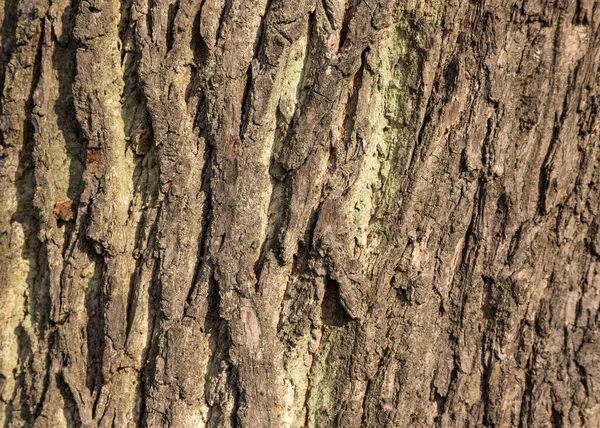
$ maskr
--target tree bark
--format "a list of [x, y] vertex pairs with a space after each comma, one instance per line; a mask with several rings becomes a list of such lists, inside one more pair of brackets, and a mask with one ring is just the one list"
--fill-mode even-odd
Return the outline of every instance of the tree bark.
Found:
[[599, 427], [600, 421], [600, 1], [393, 0], [0, 0], [0, 329], [0, 426], [155, 427]]

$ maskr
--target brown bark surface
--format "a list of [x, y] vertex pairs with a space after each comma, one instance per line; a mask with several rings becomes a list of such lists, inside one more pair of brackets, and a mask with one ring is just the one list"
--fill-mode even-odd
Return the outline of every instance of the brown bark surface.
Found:
[[586, 427], [600, 427], [600, 2], [593, 0], [316, 0], [0, 0], [0, 426], [7, 427]]

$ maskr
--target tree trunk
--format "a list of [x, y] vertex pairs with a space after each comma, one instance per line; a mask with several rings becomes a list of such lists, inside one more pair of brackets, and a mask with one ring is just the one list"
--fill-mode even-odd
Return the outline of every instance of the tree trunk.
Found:
[[600, 427], [600, 2], [596, 0], [502, 2], [498, 0], [319, 0], [0, 0], [0, 137], [0, 424], [5, 427], [163, 427]]

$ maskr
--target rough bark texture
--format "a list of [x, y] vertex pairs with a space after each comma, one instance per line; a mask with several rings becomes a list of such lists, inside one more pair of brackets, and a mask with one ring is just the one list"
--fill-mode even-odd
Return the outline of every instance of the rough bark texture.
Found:
[[593, 0], [402, 0], [0, 0], [0, 258], [0, 422], [1, 426], [226, 427], [562, 427], [600, 427], [600, 2]]

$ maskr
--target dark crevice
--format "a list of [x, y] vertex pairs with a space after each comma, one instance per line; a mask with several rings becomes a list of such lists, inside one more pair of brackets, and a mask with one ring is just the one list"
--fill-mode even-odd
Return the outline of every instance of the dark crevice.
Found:
[[[143, 367], [140, 371], [139, 378], [140, 383], [138, 396], [140, 397], [139, 411], [136, 425], [141, 428], [147, 426], [147, 399], [153, 386], [156, 372], [156, 366], [159, 349], [159, 344], [155, 337], [159, 335], [156, 332], [160, 325], [160, 307], [162, 291], [162, 284], [160, 280], [160, 258], [155, 258], [154, 263], [152, 277], [149, 287], [148, 312], [148, 334], [146, 346], [142, 354]], [[158, 232], [158, 226], [156, 222], [152, 226], [151, 236], [156, 236]], [[157, 217], [160, 218], [160, 209]]]
[[19, 366], [18, 375], [16, 378], [14, 393], [20, 392], [20, 416], [25, 421], [32, 424], [33, 420], [33, 414], [31, 410], [29, 393], [27, 386], [26, 373], [31, 371], [32, 365], [32, 346], [31, 339], [23, 327], [20, 325], [15, 328], [14, 332], [17, 340]]
[[190, 40], [190, 48], [193, 53], [194, 63], [198, 69], [204, 66], [208, 58], [209, 48], [206, 42], [202, 37], [200, 31], [200, 27], [202, 16], [202, 7], [206, 0], [203, 0], [195, 17], [193, 22], [192, 29], [192, 36]]
[[198, 238], [198, 254], [195, 269], [195, 273], [193, 283], [189, 290], [186, 300], [186, 308], [185, 312], [187, 315], [187, 310], [194, 304], [193, 300], [197, 285], [203, 270], [203, 266], [207, 264], [206, 256], [208, 252], [209, 239], [210, 235], [210, 227], [212, 220], [212, 215], [213, 209], [211, 187], [210, 188], [211, 176], [211, 170], [214, 160], [214, 149], [212, 144], [208, 143], [209, 139], [206, 139], [206, 146], [204, 164], [202, 174], [202, 184], [201, 189], [206, 196], [203, 208], [201, 233]]
[[[97, 412], [99, 403], [100, 403], [100, 399], [102, 398], [102, 389], [104, 385], [100, 385], [100, 387], [92, 393], [93, 402], [92, 407], [92, 419], [101, 421], [104, 417], [105, 413], [99, 418], [96, 416], [98, 416]], [[103, 411], [106, 412], [108, 408], [108, 406], [104, 406]]]
[[444, 87], [445, 93], [444, 97], [446, 102], [448, 102], [450, 96], [455, 88], [459, 73], [459, 66], [458, 59], [455, 55], [446, 67], [444, 71]]
[[71, 422], [71, 426], [82, 427], [81, 418], [79, 412], [79, 408], [76, 401], [74, 396], [70, 388], [65, 381], [63, 375], [60, 373], [55, 375], [56, 377], [56, 383], [64, 402], [64, 406], [63, 411], [68, 422]]
[[354, 0], [345, 1], [346, 5], [339, 38], [339, 48], [344, 50], [348, 35], [349, 31], [350, 23], [355, 14], [357, 7], [360, 3], [360, 1]]
[[40, 393], [40, 398], [33, 411], [33, 422], [40, 417], [42, 413], [43, 407], [50, 384], [51, 376], [51, 356], [48, 351], [45, 356], [45, 368], [43, 381], [41, 395]]
[[[266, 258], [271, 250], [281, 263], [283, 263], [282, 246], [283, 236], [281, 232], [289, 220], [289, 203], [284, 202], [289, 201], [292, 181], [277, 160], [277, 155], [282, 147], [290, 143], [293, 137], [293, 132], [297, 123], [295, 113], [290, 122], [286, 122], [278, 108], [276, 112], [276, 127], [274, 141], [270, 159], [269, 173], [272, 189], [268, 211], [268, 224], [265, 238], [261, 246], [259, 256], [254, 266], [254, 271], [258, 285]], [[299, 111], [304, 103], [303, 90], [307, 76], [307, 71], [309, 63], [312, 36], [311, 32], [316, 20], [314, 11], [308, 18], [308, 38], [301, 73], [296, 92], [296, 111]]]
[[[273, 0], [267, 0], [265, 8], [265, 12], [261, 19], [261, 22], [253, 46], [253, 59], [259, 59], [264, 63], [264, 49], [266, 49], [269, 44], [264, 41], [267, 34], [266, 28], [270, 23], [268, 18], [271, 7]], [[291, 42], [286, 35], [280, 32], [279, 34], [291, 43]], [[279, 31], [277, 27], [270, 27], [275, 29]]]
[[218, 28], [216, 34], [216, 41], [217, 45], [222, 36], [223, 27], [226, 22], [228, 21], [228, 17], [229, 13], [231, 10], [233, 2], [233, 0], [225, 0], [225, 4], [221, 12]]
[[330, 2], [326, 0], [321, 0], [322, 5], [327, 19], [330, 25], [332, 30], [337, 30], [335, 21], [334, 12], [336, 11], [331, 10]]
[[231, 389], [233, 397], [233, 406], [232, 411], [230, 417], [230, 421], [231, 427], [235, 428], [242, 427], [242, 424], [238, 415], [239, 411], [241, 398], [241, 394], [239, 386], [239, 377], [237, 371], [234, 367], [230, 365], [228, 373], [228, 383]]
[[[343, 144], [346, 151], [346, 161], [350, 151], [350, 146], [352, 142], [355, 144], [353, 159], [365, 154], [365, 143], [362, 136], [360, 136], [356, 129], [356, 116], [360, 91], [363, 83], [363, 75], [366, 62], [366, 56], [368, 52], [368, 48], [363, 51], [361, 58], [361, 65], [358, 71], [352, 78], [350, 82], [350, 90], [345, 108], [345, 114], [342, 128], [343, 136]], [[353, 136], [355, 137], [353, 142]]]
[[[30, 269], [27, 279], [27, 283], [29, 287], [29, 297], [27, 300], [25, 309], [31, 317], [31, 319], [36, 328], [39, 338], [45, 338], [49, 320], [51, 303], [49, 293], [49, 277], [50, 267], [48, 259], [48, 254], [46, 250], [46, 243], [41, 243], [37, 236], [39, 229], [39, 223], [37, 223], [37, 228], [34, 233], [29, 238], [29, 248], [35, 248], [34, 255], [35, 261], [34, 265], [38, 269]], [[30, 253], [29, 257], [33, 257]]]
[[[96, 255], [96, 260], [94, 274], [89, 280], [86, 292], [85, 301], [85, 306], [87, 314], [86, 330], [87, 342], [86, 386], [92, 394], [97, 393], [99, 396], [99, 390], [104, 385], [103, 370], [103, 357], [106, 344], [105, 339], [105, 322], [106, 296], [103, 290], [103, 284], [105, 280], [103, 276], [104, 263]], [[83, 253], [87, 251], [82, 248]]]
[[138, 292], [136, 284], [139, 284], [141, 272], [142, 267], [140, 262], [141, 258], [136, 261], [134, 272], [133, 272], [130, 277], [128, 294], [127, 298], [126, 317], [125, 342], [126, 344], [129, 337], [133, 323], [136, 309], [137, 309]]
[[246, 129], [248, 124], [252, 117], [252, 98], [253, 76], [252, 69], [253, 67], [251, 62], [248, 68], [246, 74], [246, 82], [242, 99], [242, 112], [240, 120], [240, 127], [239, 134], [240, 142], [244, 143]]
[[228, 322], [220, 316], [220, 307], [221, 301], [218, 283], [211, 268], [211, 272], [208, 278], [207, 310], [204, 322], [205, 332], [208, 336], [209, 345], [211, 352], [207, 365], [204, 381], [205, 400], [209, 408], [207, 426], [220, 426], [225, 425], [225, 403], [220, 401], [225, 398], [214, 394], [211, 381], [220, 377], [221, 372], [226, 369], [227, 381], [227, 386], [231, 388], [235, 400], [234, 407], [230, 416], [232, 425], [237, 427], [237, 405], [239, 392], [237, 388], [237, 379], [229, 358], [229, 349], [231, 345]]
[[[125, 341], [129, 336], [135, 314], [138, 308], [137, 302], [139, 297], [139, 281], [149, 256], [146, 252], [139, 251], [144, 248], [154, 248], [154, 243], [155, 237], [152, 233], [155, 229], [151, 228], [149, 233], [146, 235], [146, 229], [149, 224], [155, 224], [158, 216], [150, 217], [154, 211], [147, 208], [143, 208], [136, 230], [134, 240], [135, 244], [133, 255], [136, 260], [135, 264], [135, 268], [130, 277], [126, 314], [126, 328]], [[153, 207], [158, 197], [158, 190], [156, 186], [150, 186], [148, 181], [140, 178], [143, 174], [142, 169], [145, 169], [145, 175], [150, 175], [156, 172], [155, 170], [156, 166], [154, 155], [155, 147], [152, 147], [143, 162], [139, 162], [134, 171], [134, 194], [142, 194], [142, 207]]]
[[533, 381], [533, 367], [532, 369], [534, 355], [530, 356], [530, 358], [526, 371], [525, 382], [525, 387], [522, 396], [521, 401], [519, 423], [519, 428], [531, 427], [532, 412], [531, 414], [531, 401], [533, 397], [533, 390], [534, 386]]
[[489, 177], [493, 175], [493, 145], [492, 147], [493, 141], [492, 135], [493, 127], [493, 121], [491, 117], [487, 119], [486, 126], [486, 134], [485, 134], [481, 149], [481, 160], [482, 164], [486, 169], [486, 175]]
[[[214, 138], [211, 134], [209, 104], [206, 100], [206, 83], [201, 76], [197, 76], [199, 97], [195, 115], [193, 128], [200, 140], [204, 141], [204, 154], [202, 170], [200, 191], [206, 196], [203, 207], [201, 228], [198, 238], [197, 256], [194, 277], [186, 298], [186, 307], [183, 314], [188, 315], [188, 311], [194, 304], [194, 297], [200, 280], [207, 263], [208, 247], [210, 243], [210, 228], [213, 214], [212, 169], [215, 164], [217, 155]], [[191, 46], [194, 53], [194, 60], [199, 68], [207, 60], [208, 54], [208, 47], [199, 34], [198, 29], [200, 24], [203, 1], [194, 22], [195, 31], [198, 35], [192, 37]]]
[[436, 426], [440, 426], [442, 418], [441, 417], [445, 412], [447, 400], [446, 397], [441, 395], [437, 390], [437, 388], [433, 387], [433, 397], [434, 401], [436, 404], [436, 409], [437, 415], [435, 419], [436, 421]]
[[[62, 371], [57, 372], [59, 373], [53, 374], [56, 385], [63, 399], [64, 403], [63, 411], [67, 420], [67, 425], [72, 424], [69, 426], [82, 426], [81, 418], [79, 412], [79, 408], [71, 389], [65, 380]], [[48, 339], [48, 348], [53, 360], [60, 362], [63, 368], [69, 364], [69, 357], [57, 349], [61, 348], [62, 343], [59, 331], [55, 330], [50, 335]]]
[[[127, 314], [127, 320], [125, 345], [127, 348], [127, 341], [130, 335], [135, 315], [138, 309], [140, 288], [135, 285], [141, 276], [142, 269], [148, 264], [149, 260], [153, 255], [147, 253], [140, 256], [136, 263], [136, 267], [134, 272], [131, 277], [130, 287], [128, 299]], [[149, 335], [141, 356], [142, 368], [138, 373], [139, 381], [136, 390], [136, 396], [140, 398], [139, 406], [134, 407], [134, 418], [138, 427], [142, 427], [142, 420], [145, 408], [145, 401], [147, 391], [145, 387], [145, 366], [147, 359], [148, 351], [150, 347], [152, 336], [152, 329], [149, 328]], [[156, 233], [157, 229], [155, 221], [147, 239], [147, 248], [155, 248]], [[157, 263], [154, 259], [153, 273], [152, 278], [155, 279], [157, 274]], [[151, 320], [153, 315], [148, 307], [149, 314], [148, 316]], [[152, 280], [150, 286], [152, 286]]]
[[480, 389], [481, 398], [483, 405], [483, 424], [484, 426], [493, 428], [495, 426], [494, 422], [490, 420], [490, 397], [489, 393], [490, 387], [490, 379], [492, 372], [493, 345], [492, 340], [487, 336], [493, 334], [490, 331], [489, 325], [484, 334], [482, 339], [481, 356], [481, 368], [482, 366]]
[[340, 293], [339, 284], [328, 275], [325, 278], [325, 290], [323, 299], [321, 305], [321, 321], [326, 325], [336, 327], [343, 327], [352, 320], [340, 302]]
[[[313, 45], [318, 37], [316, 11], [309, 14], [307, 22], [307, 42], [303, 58], [303, 62], [296, 92], [296, 112], [303, 103], [306, 97], [306, 93], [305, 88], [311, 85], [307, 85], [308, 77], [309, 79], [312, 64], [311, 61], [312, 56], [310, 51], [315, 48]], [[290, 133], [286, 133], [286, 139], [289, 134]], [[293, 124], [293, 117], [292, 122]]]
[[579, 379], [585, 391], [587, 396], [591, 395], [590, 387], [588, 383], [588, 377], [584, 366], [580, 365], [576, 358], [575, 357], [573, 361], [576, 367], [579, 377]]
[[431, 113], [426, 113], [423, 120], [422, 124], [418, 132], [417, 137], [417, 143], [420, 147], [423, 141], [424, 134], [426, 130], [427, 126], [431, 120]]
[[272, 178], [283, 182], [293, 169], [290, 168], [283, 159], [285, 158], [285, 150], [293, 144], [300, 118], [299, 113], [309, 104], [314, 93], [306, 90], [314, 85], [312, 73], [314, 68], [319, 68], [313, 65], [313, 60], [319, 56], [310, 53], [314, 48], [313, 44], [318, 37], [318, 26], [316, 12], [309, 13], [308, 23], [307, 42], [302, 69], [296, 93], [296, 105], [295, 112], [279, 145], [274, 147], [269, 172]]
[[257, 32], [257, 35], [253, 44], [253, 60], [249, 65], [246, 74], [246, 83], [242, 99], [242, 113], [240, 123], [240, 130], [239, 134], [240, 140], [243, 143], [246, 130], [249, 123], [253, 116], [252, 100], [253, 84], [253, 78], [257, 76], [253, 76], [253, 67], [259, 68], [261, 65], [255, 66], [253, 64], [255, 59], [259, 58], [259, 49], [263, 48], [264, 49], [267, 44], [264, 40], [267, 33], [265, 29], [268, 21], [268, 12], [271, 6], [272, 0], [267, 0], [264, 14], [261, 18], [261, 22]]
[[[19, 21], [18, 10], [19, 0], [5, 0], [4, 5], [4, 17], [0, 31], [0, 113], [3, 113], [4, 95], [4, 90], [6, 69], [10, 61], [12, 53], [16, 46], [16, 35], [17, 25]], [[1, 146], [6, 142], [0, 141]]]
[[576, 8], [575, 12], [573, 16], [572, 23], [575, 25], [581, 25], [585, 26], [589, 25], [589, 21], [587, 12], [586, 8], [582, 6], [582, 0], [576, 0]]
[[309, 249], [301, 240], [298, 244], [298, 249], [296, 254], [292, 258], [292, 264], [290, 273], [286, 283], [286, 287], [284, 292], [279, 311], [279, 318], [277, 328], [277, 332], [278, 336], [284, 338], [287, 342], [288, 338], [288, 334], [285, 328], [290, 322], [290, 318], [286, 316], [284, 309], [286, 302], [289, 301], [292, 290], [292, 286], [296, 285], [295, 280], [299, 277], [300, 273], [309, 270], [308, 265], [310, 258]]
[[146, 24], [148, 35], [151, 41], [154, 41], [153, 34], [153, 19], [152, 15], [154, 7], [155, 7], [154, 0], [148, 0], [148, 7], [146, 15]]
[[0, 31], [0, 39], [3, 43], [0, 47], [0, 112], [3, 112], [4, 90], [4, 81], [6, 74], [6, 69], [16, 45], [16, 41], [17, 25], [19, 21], [19, 16], [18, 12], [19, 8], [19, 0], [5, 0], [4, 5], [4, 17]]
[[556, 117], [555, 120], [555, 124], [553, 130], [553, 134], [545, 157], [539, 172], [538, 189], [538, 196], [537, 211], [540, 216], [547, 214], [547, 202], [548, 192], [551, 186], [551, 177], [553, 166], [553, 161], [559, 141], [558, 136], [560, 131], [560, 127], [557, 123]]
[[[156, 223], [158, 216], [150, 217], [151, 213], [155, 211], [143, 208], [136, 230], [134, 240], [135, 244], [133, 255], [136, 260], [134, 270], [130, 277], [126, 314], [126, 329], [125, 342], [129, 336], [134, 318], [135, 313], [138, 308], [137, 304], [139, 296], [139, 281], [144, 267], [151, 256], [146, 252], [140, 251], [145, 248], [148, 249], [154, 248], [156, 236]], [[142, 207], [151, 207], [155, 206], [158, 196], [158, 188], [155, 186], [150, 186], [147, 180], [140, 179], [144, 170], [148, 176], [156, 172], [157, 167], [154, 155], [156, 146], [152, 146], [142, 162], [139, 162], [134, 171], [134, 194], [142, 194]], [[149, 224], [152, 225], [147, 235], [146, 229]]]
[[128, 41], [129, 41], [133, 33], [133, 27], [129, 24], [131, 20], [131, 13], [133, 4], [133, 0], [125, 0], [121, 1], [120, 10], [120, 19], [118, 28], [119, 42], [120, 40], [119, 48], [121, 56], [121, 67], [123, 67], [126, 55], [129, 51]]
[[378, 396], [377, 394], [381, 394], [382, 383], [386, 368], [388, 368], [393, 355], [392, 350], [387, 346], [383, 352], [383, 357], [378, 361], [377, 370], [373, 377], [368, 380], [364, 397], [363, 396], [362, 408], [361, 427], [368, 426], [370, 418], [368, 404], [377, 400]]
[[18, 222], [22, 224], [24, 230], [30, 230], [33, 222], [34, 235], [36, 235], [40, 228], [39, 222], [32, 211], [34, 205], [35, 183], [35, 166], [34, 151], [36, 142], [35, 139], [35, 128], [33, 115], [34, 105], [34, 93], [37, 88], [40, 81], [42, 56], [44, 36], [44, 28], [43, 21], [41, 21], [42, 31], [37, 45], [34, 63], [32, 79], [27, 100], [25, 107], [26, 118], [23, 124], [23, 146], [19, 153], [17, 172], [14, 177], [17, 190], [17, 208], [10, 221]]
[[[280, 182], [270, 175], [270, 179], [272, 188], [269, 204], [268, 211], [267, 225], [265, 237], [261, 245], [259, 256], [254, 265], [254, 272], [258, 286], [266, 258], [270, 251], [273, 250], [276, 257], [283, 263], [282, 255], [280, 246], [277, 246], [277, 240], [281, 230], [288, 217], [288, 204], [284, 203], [288, 200], [289, 196], [285, 194], [287, 189], [289, 194], [289, 186], [286, 186], [286, 182]], [[271, 166], [273, 163], [273, 153], [271, 159]]]
[[[84, 187], [83, 175], [85, 168], [85, 147], [82, 128], [77, 118], [74, 101], [73, 84], [76, 73], [76, 61], [77, 43], [73, 35], [75, 20], [72, 12], [79, 9], [79, 0], [72, 0], [70, 8], [66, 8], [61, 18], [63, 29], [62, 38], [55, 40], [52, 58], [53, 66], [58, 75], [58, 97], [53, 108], [57, 118], [57, 124], [63, 136], [65, 142], [66, 153], [69, 159], [69, 177], [67, 195], [72, 201], [78, 202]], [[77, 233], [77, 222], [66, 222], [64, 232], [65, 240], [62, 253], [64, 258], [66, 252]]]
[[[482, 232], [484, 209], [485, 211], [485, 195], [486, 197], [485, 182], [480, 179], [474, 202], [471, 219], [465, 235], [465, 239], [459, 264], [460, 280], [459, 286], [463, 288], [472, 281], [472, 277], [476, 255], [479, 245], [479, 240]], [[463, 312], [466, 304], [468, 293], [461, 292], [462, 297], [459, 309], [459, 319], [453, 321], [460, 323], [460, 327], [463, 328], [464, 316]]]
[[495, 287], [495, 282], [493, 278], [483, 275], [482, 279], [484, 286], [484, 294], [483, 305], [482, 310], [484, 318], [488, 320], [493, 320], [496, 314], [496, 306], [494, 297]]
[[175, 19], [179, 10], [179, 0], [176, 0], [175, 3], [169, 5], [168, 11], [168, 15], [166, 35], [166, 40], [167, 52], [171, 51], [173, 47], [174, 41]]
[[562, 415], [560, 411], [555, 407], [554, 403], [552, 404], [551, 415], [551, 420], [550, 420], [552, 428], [562, 428], [563, 426], [562, 419]]

